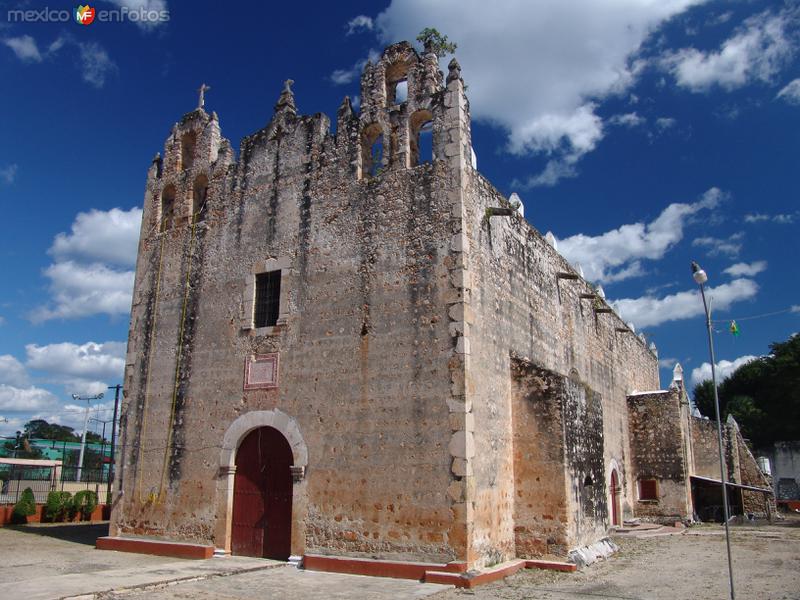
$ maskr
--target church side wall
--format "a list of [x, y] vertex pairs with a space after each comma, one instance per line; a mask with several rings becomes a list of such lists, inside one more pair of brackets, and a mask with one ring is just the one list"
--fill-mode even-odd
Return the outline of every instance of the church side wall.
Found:
[[[472, 320], [469, 331], [471, 353], [466, 381], [476, 425], [474, 470], [475, 474], [475, 517], [472, 536], [476, 554], [492, 561], [496, 556], [511, 557], [514, 553], [514, 502], [510, 357], [513, 353], [541, 367], [566, 376], [574, 371], [577, 379], [601, 398], [604, 443], [601, 458], [607, 467], [614, 459], [621, 469], [623, 515], [632, 515], [633, 491], [630, 466], [626, 395], [635, 390], [650, 390], [659, 388], [657, 359], [634, 334], [616, 331], [626, 326], [614, 314], [594, 313], [592, 301], [578, 297], [593, 292], [585, 281], [557, 279], [558, 272], [575, 272], [535, 229], [516, 216], [486, 218], [486, 208], [506, 205], [504, 198], [482, 177], [471, 169], [465, 210], [470, 247], [470, 265]], [[605, 476], [594, 484], [608, 492]], [[569, 542], [576, 545], [585, 541], [576, 535]]]

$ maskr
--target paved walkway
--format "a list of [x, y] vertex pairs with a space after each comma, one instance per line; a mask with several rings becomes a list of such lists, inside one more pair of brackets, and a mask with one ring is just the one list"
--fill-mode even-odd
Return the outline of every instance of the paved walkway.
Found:
[[184, 560], [94, 549], [95, 538], [107, 534], [108, 525], [31, 525], [29, 526], [0, 528], [0, 549], [3, 559], [0, 569], [0, 597], [46, 600], [71, 598], [92, 599], [174, 599], [183, 598], [243, 600], [273, 598], [284, 600], [360, 599], [369, 600], [413, 600], [429, 596], [450, 587], [419, 583], [412, 581], [303, 571], [281, 562], [243, 557], [223, 557], [206, 560]]
[[233, 576], [140, 591], [129, 594], [111, 594], [102, 598], [110, 600], [250, 600], [278, 599], [283, 600], [414, 600], [428, 597], [453, 587], [422, 583], [407, 580], [307, 571], [290, 566], [254, 572]]

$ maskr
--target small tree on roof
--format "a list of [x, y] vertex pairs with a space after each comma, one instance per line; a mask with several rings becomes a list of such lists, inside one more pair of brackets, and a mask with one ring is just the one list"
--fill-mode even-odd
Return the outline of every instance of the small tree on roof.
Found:
[[457, 48], [457, 44], [449, 41], [447, 36], [440, 33], [436, 28], [425, 27], [415, 39], [422, 44], [426, 52], [433, 52], [440, 58], [449, 54], [453, 54]]

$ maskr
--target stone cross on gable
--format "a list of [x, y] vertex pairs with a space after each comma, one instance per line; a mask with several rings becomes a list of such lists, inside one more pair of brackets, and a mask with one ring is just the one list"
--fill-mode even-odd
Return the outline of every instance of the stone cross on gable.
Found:
[[210, 90], [212, 88], [204, 83], [203, 83], [199, 89], [198, 88], [199, 96], [198, 109], [202, 109], [204, 107], [205, 99], [205, 92]]

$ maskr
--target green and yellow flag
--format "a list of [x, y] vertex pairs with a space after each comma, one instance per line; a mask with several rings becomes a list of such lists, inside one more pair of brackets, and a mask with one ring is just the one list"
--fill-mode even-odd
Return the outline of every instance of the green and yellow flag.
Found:
[[735, 320], [734, 320], [732, 321], [731, 321], [729, 330], [733, 336], [737, 337], [740, 335], [740, 331], [738, 326]]

